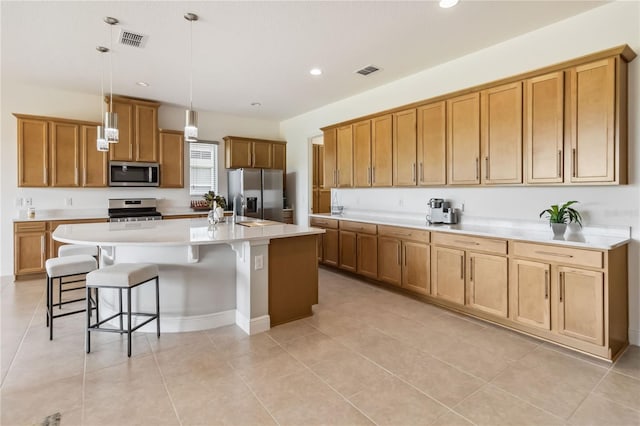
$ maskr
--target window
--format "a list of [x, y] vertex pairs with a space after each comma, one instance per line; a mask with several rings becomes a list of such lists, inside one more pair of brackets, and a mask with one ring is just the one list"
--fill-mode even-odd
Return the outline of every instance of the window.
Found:
[[189, 144], [190, 158], [190, 195], [202, 195], [211, 190], [218, 194], [218, 181], [217, 177], [218, 161], [218, 154], [217, 156], [218, 147], [218, 143], [206, 143], [198, 142]]

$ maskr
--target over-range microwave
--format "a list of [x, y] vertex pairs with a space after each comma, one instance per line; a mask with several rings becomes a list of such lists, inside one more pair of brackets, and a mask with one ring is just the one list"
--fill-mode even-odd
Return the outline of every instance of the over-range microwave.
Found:
[[159, 186], [159, 163], [130, 162], [112, 161], [109, 164], [109, 186], [143, 187], [152, 186]]

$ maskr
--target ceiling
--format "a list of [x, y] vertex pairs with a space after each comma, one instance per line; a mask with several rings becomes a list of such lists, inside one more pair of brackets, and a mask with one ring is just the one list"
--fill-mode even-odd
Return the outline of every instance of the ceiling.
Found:
[[[113, 91], [117, 94], [156, 100], [185, 107], [189, 101], [189, 22], [182, 17], [187, 12], [194, 12], [201, 18], [193, 24], [193, 105], [196, 110], [205, 110], [272, 120], [283, 120], [398, 79], [605, 4], [601, 1], [497, 1], [462, 0], [452, 9], [441, 9], [436, 1], [259, 1], [194, 2], [176, 1], [67, 1], [3, 1], [1, 5], [1, 47], [3, 84], [15, 80], [48, 87], [99, 94], [102, 60], [106, 64], [108, 84], [108, 55], [101, 56], [94, 48], [98, 45], [109, 46], [109, 27], [102, 20], [106, 15], [119, 19], [121, 23], [113, 28]], [[143, 49], [116, 44], [121, 28], [149, 36]], [[353, 72], [371, 63], [382, 70], [365, 77]], [[311, 67], [320, 67], [325, 72], [317, 78], [308, 74]], [[138, 87], [137, 81], [149, 82], [149, 87]], [[262, 106], [250, 106], [257, 101]]]

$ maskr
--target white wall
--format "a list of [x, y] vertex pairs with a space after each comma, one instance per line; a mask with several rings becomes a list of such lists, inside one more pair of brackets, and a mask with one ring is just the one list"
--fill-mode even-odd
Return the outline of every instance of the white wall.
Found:
[[[185, 168], [185, 189], [103, 188], [17, 188], [17, 130], [16, 119], [11, 113], [18, 113], [95, 121], [100, 122], [100, 96], [25, 85], [3, 79], [0, 119], [0, 188], [1, 192], [0, 211], [0, 275], [13, 275], [13, 234], [12, 221], [19, 209], [15, 204], [16, 198], [31, 197], [36, 210], [45, 209], [103, 210], [106, 215], [108, 198], [144, 196], [158, 198], [160, 209], [189, 207], [188, 167]], [[252, 119], [215, 113], [199, 112], [199, 135], [201, 139], [220, 141], [219, 150], [219, 191], [226, 195], [227, 191], [223, 136], [231, 135], [275, 139], [279, 137], [278, 122]], [[171, 106], [161, 106], [159, 110], [159, 127], [166, 129], [182, 129], [184, 125], [184, 109]], [[72, 207], [65, 207], [65, 197], [72, 197]]]
[[[606, 5], [577, 16], [380, 87], [326, 106], [281, 123], [281, 135], [288, 141], [287, 154], [287, 170], [295, 174], [295, 186], [291, 185], [288, 197], [296, 206], [296, 223], [306, 223], [307, 219], [303, 206], [309, 206], [310, 172], [309, 138], [319, 133], [321, 127], [487, 82], [570, 59], [623, 44], [628, 44], [635, 52], [640, 53], [640, 2], [621, 1]], [[573, 199], [580, 200], [579, 209], [584, 213], [586, 224], [611, 224], [632, 227], [632, 241], [629, 252], [629, 278], [630, 342], [640, 345], [640, 293], [638, 287], [640, 272], [639, 252], [640, 244], [639, 228], [640, 180], [637, 169], [640, 165], [640, 150], [636, 147], [640, 134], [639, 106], [640, 94], [640, 60], [636, 59], [629, 65], [629, 185], [614, 187], [557, 187], [393, 189], [363, 189], [338, 191], [341, 203], [348, 207], [363, 209], [383, 208], [425, 214], [427, 200], [434, 196], [452, 199], [455, 203], [465, 201], [465, 215], [469, 216], [536, 220], [539, 212], [551, 203]]]

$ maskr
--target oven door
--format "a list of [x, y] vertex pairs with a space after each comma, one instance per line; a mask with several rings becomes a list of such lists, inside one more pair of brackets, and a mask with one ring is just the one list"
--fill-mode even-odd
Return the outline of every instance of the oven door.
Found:
[[159, 165], [156, 163], [148, 163], [126, 162], [111, 161], [109, 164], [109, 186], [128, 186], [130, 187], [159, 186]]

